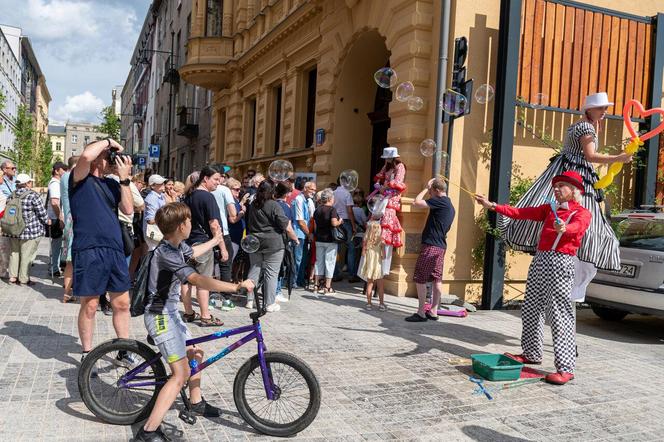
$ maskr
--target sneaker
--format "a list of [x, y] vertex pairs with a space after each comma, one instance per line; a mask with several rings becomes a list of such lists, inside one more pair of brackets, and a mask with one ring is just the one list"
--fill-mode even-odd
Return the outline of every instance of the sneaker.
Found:
[[249, 309], [253, 309], [254, 307], [254, 301], [252, 300], [246, 301], [245, 308]]
[[[90, 378], [97, 378], [98, 376], [98, 372], [96, 366], [96, 365], [92, 367], [90, 376], [92, 377]], [[83, 352], [85, 353], [82, 353], [80, 361], [82, 365], [82, 363], [86, 356], [87, 356], [88, 352]]]
[[233, 309], [237, 307], [236, 306], [234, 302], [232, 300], [228, 299], [224, 299], [221, 304], [221, 305], [220, 309], [223, 311], [228, 311]]
[[266, 311], [269, 312], [275, 312], [280, 311], [280, 305], [276, 303], [269, 305], [266, 307]]
[[157, 430], [150, 432], [145, 431], [143, 427], [141, 427], [135, 437], [134, 441], [149, 442], [161, 442], [165, 441], [167, 442], [171, 440], [171, 439], [167, 437], [162, 431], [160, 427]]
[[278, 294], [275, 299], [279, 302], [289, 302], [289, 299], [283, 295], [282, 294]]
[[114, 362], [116, 365], [121, 366], [128, 368], [135, 364], [136, 360], [132, 355], [128, 353], [124, 350], [119, 350]]
[[204, 398], [202, 398], [201, 402], [195, 403], [197, 404], [192, 404], [191, 411], [196, 414], [201, 416], [208, 417], [217, 417], [221, 416], [221, 410], [218, 408], [213, 406], [206, 402]]
[[107, 316], [112, 316], [113, 314], [113, 312], [112, 307], [108, 306], [102, 308], [102, 313]]
[[63, 276], [61, 272], [59, 271], [55, 271], [57, 272], [53, 272], [52, 275], [53, 278], [61, 278]]
[[366, 304], [365, 306], [365, 310], [370, 311], [373, 309], [372, 304]]
[[388, 310], [387, 306], [384, 304], [380, 304], [378, 309], [380, 309], [378, 310], [383, 312]]

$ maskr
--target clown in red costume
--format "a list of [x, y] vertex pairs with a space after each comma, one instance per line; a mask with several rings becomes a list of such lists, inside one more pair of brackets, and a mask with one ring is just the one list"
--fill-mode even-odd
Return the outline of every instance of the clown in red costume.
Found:
[[382, 231], [382, 240], [385, 245], [397, 248], [402, 246], [402, 241], [401, 236], [402, 228], [396, 213], [401, 210], [401, 195], [406, 189], [405, 181], [406, 167], [401, 161], [396, 147], [388, 147], [383, 149], [383, 154], [381, 158], [385, 159], [385, 163], [383, 167], [375, 177], [374, 180], [379, 187], [380, 193], [387, 198], [387, 205], [380, 220]]
[[562, 385], [573, 379], [576, 359], [574, 306], [571, 299], [571, 294], [575, 278], [575, 259], [583, 238], [591, 222], [592, 214], [580, 204], [584, 191], [583, 178], [576, 171], [567, 171], [552, 178], [552, 183], [555, 202], [532, 207], [518, 208], [506, 205], [499, 205], [480, 195], [476, 195], [476, 201], [484, 207], [510, 218], [543, 222], [536, 253], [531, 263], [527, 278], [525, 299], [522, 311], [522, 333], [521, 344], [524, 352], [519, 355], [505, 354], [518, 361], [527, 364], [541, 364], [543, 356], [543, 332], [545, 315], [550, 320], [554, 346], [554, 360], [557, 372], [547, 375], [545, 380], [550, 383]]

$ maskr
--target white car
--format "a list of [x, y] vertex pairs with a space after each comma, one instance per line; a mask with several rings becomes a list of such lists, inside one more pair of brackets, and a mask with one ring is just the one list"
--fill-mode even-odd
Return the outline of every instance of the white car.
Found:
[[621, 267], [620, 271], [614, 272], [600, 270], [593, 281], [588, 286], [586, 300], [597, 315], [603, 319], [616, 321], [623, 319], [628, 313], [634, 313], [664, 316], [664, 213], [641, 211], [632, 211], [612, 217], [612, 223], [620, 241]]

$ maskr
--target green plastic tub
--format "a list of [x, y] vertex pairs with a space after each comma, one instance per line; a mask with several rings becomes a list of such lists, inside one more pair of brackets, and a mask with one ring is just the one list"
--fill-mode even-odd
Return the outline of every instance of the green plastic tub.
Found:
[[480, 376], [490, 381], [510, 381], [519, 379], [523, 364], [516, 361], [502, 354], [472, 354], [471, 356], [473, 371]]

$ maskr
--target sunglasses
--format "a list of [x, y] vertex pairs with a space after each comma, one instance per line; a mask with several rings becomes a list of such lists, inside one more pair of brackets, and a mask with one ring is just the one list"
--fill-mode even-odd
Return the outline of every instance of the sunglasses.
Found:
[[233, 188], [232, 188], [229, 190], [235, 191], [239, 191], [240, 189], [238, 186], [237, 188], [235, 187]]
[[18, 168], [14, 166], [15, 167], [5, 167], [5, 169], [14, 170], [15, 170]]

